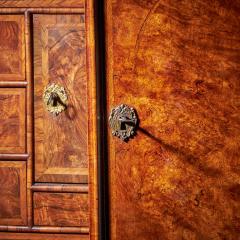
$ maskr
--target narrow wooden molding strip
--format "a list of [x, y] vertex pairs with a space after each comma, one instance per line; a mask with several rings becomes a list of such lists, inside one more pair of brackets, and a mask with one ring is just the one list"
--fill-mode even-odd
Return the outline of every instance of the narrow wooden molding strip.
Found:
[[33, 44], [31, 40], [31, 32], [32, 28], [31, 23], [31, 16], [32, 15], [27, 12], [25, 12], [25, 30], [26, 52], [26, 81], [28, 82], [27, 89], [27, 99], [26, 112], [27, 110], [26, 122], [27, 136], [26, 141], [27, 151], [30, 156], [27, 162], [27, 190], [28, 188], [27, 195], [27, 204], [28, 222], [28, 226], [31, 227], [33, 226], [33, 203], [31, 187], [33, 183], [33, 128], [33, 93], [32, 89], [33, 87], [32, 70], [33, 72], [32, 54]]
[[[85, 13], [85, 9], [83, 8], [54, 8], [48, 9], [44, 8], [0, 8], [0, 13], [4, 13], [6, 14], [10, 13], [14, 14], [15, 13], [17, 14], [22, 13], [22, 14], [26, 12], [31, 13], [53, 13], [51, 14], [58, 13], [64, 13], [68, 14], [75, 13]], [[1, 4], [0, 6], [1, 7]]]
[[0, 160], [11, 160], [20, 161], [24, 161], [28, 159], [29, 155], [30, 154], [0, 154]]
[[87, 227], [44, 227], [36, 226], [31, 229], [33, 233], [34, 232], [49, 233], [74, 233], [89, 234], [89, 228]]
[[27, 86], [27, 82], [25, 81], [3, 81], [5, 82], [0, 82], [0, 87], [25, 87]]
[[38, 183], [40, 184], [35, 184], [30, 188], [35, 192], [62, 192], [79, 193], [88, 193], [89, 189], [88, 185], [86, 184], [50, 184], [44, 184]]
[[34, 233], [23, 233], [5, 232], [1, 232], [0, 235], [0, 239], [3, 240], [24, 240], [28, 239], [35, 240], [46, 240], [44, 239], [51, 240], [89, 240], [89, 234], [75, 234], [65, 233], [67, 234], [61, 233], [53, 233], [55, 234], [47, 233], [40, 233], [42, 234]]
[[24, 232], [43, 233], [76, 233], [85, 234], [89, 234], [89, 228], [87, 227], [49, 227], [35, 226], [31, 228], [32, 227], [20, 226], [1, 226], [0, 224], [0, 231], [15, 232]]
[[0, 225], [0, 231], [13, 232], [30, 232], [31, 230], [31, 228], [26, 226], [6, 226]]

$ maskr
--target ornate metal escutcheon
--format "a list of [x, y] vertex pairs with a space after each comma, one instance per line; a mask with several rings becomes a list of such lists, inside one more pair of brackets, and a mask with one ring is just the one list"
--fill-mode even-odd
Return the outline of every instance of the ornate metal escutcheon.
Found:
[[116, 107], [112, 109], [110, 115], [109, 120], [110, 128], [111, 126], [113, 136], [115, 136], [123, 140], [124, 141], [126, 141], [136, 133], [136, 129], [138, 121], [137, 115], [134, 109], [124, 104], [120, 104], [122, 105]]
[[47, 110], [56, 116], [67, 108], [67, 95], [65, 90], [64, 87], [54, 83], [52, 83], [45, 88], [43, 95], [43, 101], [45, 105]]

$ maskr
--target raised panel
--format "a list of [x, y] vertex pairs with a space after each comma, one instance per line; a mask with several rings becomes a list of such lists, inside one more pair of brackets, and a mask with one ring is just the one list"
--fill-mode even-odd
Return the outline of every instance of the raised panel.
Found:
[[0, 81], [9, 80], [25, 80], [25, 55], [24, 32], [24, 16], [18, 15], [0, 15], [0, 53], [1, 51], [0, 58]]
[[[71, 15], [33, 15], [34, 39], [34, 102], [35, 110], [34, 114], [35, 124], [35, 181], [42, 182], [88, 183], [88, 117], [87, 94], [86, 55], [85, 29], [84, 14], [73, 14]], [[56, 116], [47, 111], [42, 98], [44, 90], [51, 83], [59, 84], [65, 88], [68, 98], [68, 106], [65, 111]]]
[[0, 91], [0, 153], [25, 153], [25, 89], [21, 88], [20, 89], [12, 88], [1, 88]]
[[26, 162], [8, 162], [0, 161], [0, 225], [25, 225], [26, 223]]
[[40, 226], [56, 226], [64, 227], [85, 226], [89, 226], [89, 213], [88, 198], [88, 194], [66, 193], [41, 193], [36, 192], [34, 195], [34, 224]]

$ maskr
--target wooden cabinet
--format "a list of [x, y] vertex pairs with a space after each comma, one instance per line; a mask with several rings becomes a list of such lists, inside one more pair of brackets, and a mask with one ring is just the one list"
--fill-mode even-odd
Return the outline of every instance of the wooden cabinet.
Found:
[[59, 240], [68, 238], [73, 239], [97, 239], [97, 194], [96, 128], [95, 65], [95, 50], [93, 1], [84, 0], [60, 1], [0, 1], [0, 149], [0, 239], [46, 239]]
[[239, 47], [240, 37], [239, 0], [78, 0], [0, 0], [0, 240], [99, 240], [99, 233], [114, 240], [240, 240], [240, 98], [239, 69], [240, 51]]

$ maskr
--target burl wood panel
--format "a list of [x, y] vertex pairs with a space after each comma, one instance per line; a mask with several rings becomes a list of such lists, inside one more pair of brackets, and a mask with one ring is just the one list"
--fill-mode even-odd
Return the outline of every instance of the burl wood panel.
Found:
[[0, 153], [25, 153], [25, 131], [26, 133], [25, 124], [25, 89], [21, 88], [17, 89], [18, 88], [1, 88], [0, 91]]
[[0, 239], [3, 240], [47, 240], [45, 239], [50, 240], [89, 240], [89, 236], [87, 235], [81, 235], [77, 234], [73, 235], [67, 234], [44, 234], [18, 233], [0, 233]]
[[[88, 117], [87, 94], [86, 55], [86, 48], [84, 14], [75, 14], [69, 15], [33, 15], [34, 41], [34, 97], [35, 141], [35, 180], [39, 182], [87, 183], [88, 179]], [[64, 87], [68, 96], [68, 106], [66, 110], [57, 116], [55, 116], [47, 111], [43, 103], [43, 94], [45, 87], [52, 83], [56, 83]]]
[[24, 16], [18, 15], [0, 15], [0, 53], [1, 51], [0, 58], [0, 81], [9, 80], [25, 80], [25, 54], [24, 31]]
[[140, 128], [135, 138], [126, 143], [109, 135], [110, 182], [111, 200], [111, 239], [116, 240], [128, 239], [149, 240], [177, 240], [181, 239], [192, 240], [237, 240], [240, 236], [240, 83], [240, 76], [240, 0], [220, 0], [153, 0], [149, 1], [137, 0], [107, 0], [106, 7], [107, 32], [108, 88], [109, 109], [121, 103], [126, 103], [136, 108], [140, 119]]
[[8, 162], [0, 161], [0, 220], [0, 225], [25, 225], [27, 220], [26, 213], [26, 162]]
[[88, 194], [66, 193], [51, 193], [36, 192], [34, 195], [34, 224], [40, 226], [55, 226], [64, 227], [85, 226], [89, 226], [89, 213], [88, 198]]

